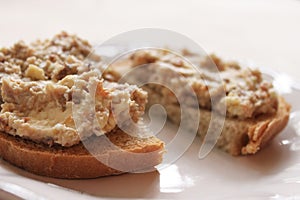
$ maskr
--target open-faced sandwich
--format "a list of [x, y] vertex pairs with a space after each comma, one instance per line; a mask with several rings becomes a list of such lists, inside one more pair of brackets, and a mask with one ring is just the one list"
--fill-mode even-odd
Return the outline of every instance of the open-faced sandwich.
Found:
[[[221, 121], [225, 117], [224, 124], [220, 124], [222, 127], [221, 134], [217, 141], [216, 145], [221, 149], [233, 155], [239, 155], [254, 154], [263, 147], [286, 126], [289, 118], [290, 106], [283, 98], [277, 94], [271, 82], [264, 80], [263, 76], [258, 69], [242, 68], [237, 62], [225, 62], [214, 55], [208, 56], [202, 56], [191, 53], [187, 50], [183, 50], [181, 54], [172, 53], [170, 50], [154, 49], [148, 49], [136, 51], [117, 63], [110, 66], [110, 72], [116, 73], [121, 72], [123, 73], [115, 76], [116, 80], [138, 67], [142, 68], [138, 76], [127, 78], [126, 81], [139, 82], [139, 79], [146, 83], [161, 83], [159, 84], [145, 84], [142, 88], [148, 92], [148, 97], [149, 105], [158, 103], [165, 106], [169, 119], [179, 125], [181, 122], [181, 111], [179, 99], [184, 99], [185, 109], [195, 110], [195, 112], [200, 112], [200, 116], [198, 133], [203, 140], [210, 128], [210, 134], [219, 131], [219, 125], [209, 126], [212, 119], [216, 121]], [[174, 93], [171, 88], [182, 88], [185, 84], [191, 87], [197, 97], [197, 102], [188, 103], [187, 93], [183, 92]], [[195, 120], [190, 115], [190, 121]], [[222, 108], [225, 109], [222, 113]]]
[[[153, 167], [161, 162], [164, 149], [164, 143], [153, 136], [145, 137], [126, 133], [118, 127], [114, 115], [129, 114], [129, 119], [134, 123], [138, 122], [144, 111], [147, 100], [147, 93], [138, 87], [126, 84], [112, 83], [102, 79], [96, 72], [91, 70], [91, 64], [85, 59], [92, 49], [89, 43], [76, 37], [63, 32], [50, 40], [40, 41], [27, 45], [22, 42], [16, 43], [12, 48], [1, 48], [0, 55], [1, 99], [0, 128], [0, 156], [4, 159], [17, 166], [34, 173], [47, 176], [61, 178], [93, 178], [101, 176], [117, 174], [130, 171], [143, 170]], [[93, 151], [91, 147], [101, 147]], [[116, 108], [113, 113], [112, 102]], [[75, 117], [80, 118], [76, 124]]]

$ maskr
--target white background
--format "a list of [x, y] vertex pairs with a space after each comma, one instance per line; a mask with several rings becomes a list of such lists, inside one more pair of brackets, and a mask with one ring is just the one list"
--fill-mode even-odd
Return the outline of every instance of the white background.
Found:
[[21, 39], [31, 41], [37, 38], [45, 38], [64, 30], [76, 34], [93, 42], [100, 42], [122, 32], [145, 27], [169, 29], [183, 34], [194, 40], [210, 53], [212, 52], [225, 57], [252, 61], [259, 66], [268, 67], [287, 74], [300, 80], [300, 0], [205, 0], [190, 1], [168, 0], [159, 1], [155, 0], [129, 0], [125, 1], [109, 0], [102, 1], [90, 0], [81, 1], [77, 0], [45, 1], [36, 1], [32, 0], [22, 1], [13, 0], [9, 1], [0, 0], [0, 46], [8, 46]]

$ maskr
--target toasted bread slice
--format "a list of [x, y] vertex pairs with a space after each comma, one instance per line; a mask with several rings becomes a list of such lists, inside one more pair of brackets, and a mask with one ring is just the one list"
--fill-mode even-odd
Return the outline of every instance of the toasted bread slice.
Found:
[[[116, 81], [123, 79], [132, 84], [141, 80], [150, 84], [145, 84], [142, 88], [148, 92], [148, 106], [155, 104], [160, 104], [166, 108], [169, 119], [179, 125], [181, 122], [181, 108], [177, 98], [170, 89], [160, 84], [151, 84], [153, 80], [178, 88], [182, 87], [183, 83], [191, 86], [197, 96], [198, 105], [193, 104], [189, 105], [185, 105], [185, 109], [192, 110], [190, 113], [197, 111], [199, 105], [200, 118], [197, 132], [203, 140], [210, 128], [210, 134], [218, 134], [221, 127], [221, 134], [217, 141], [217, 146], [221, 149], [233, 155], [240, 155], [255, 154], [277, 135], [287, 125], [290, 112], [290, 105], [280, 95], [276, 94], [272, 84], [264, 79], [260, 71], [240, 67], [237, 63], [231, 62], [225, 62], [213, 55], [211, 58], [205, 58], [206, 62], [200, 65], [200, 73], [194, 70], [190, 64], [176, 55], [170, 55], [170, 51], [156, 50], [139, 50], [128, 58], [122, 59], [110, 66], [110, 71], [121, 72], [120, 74], [115, 76]], [[212, 114], [211, 95], [216, 95], [217, 101], [225, 103], [226, 115], [218, 111], [218, 106], [214, 109], [216, 120], [221, 122], [215, 126], [209, 127], [212, 120]], [[180, 93], [181, 97], [188, 104], [188, 95], [184, 96], [186, 93]], [[186, 58], [197, 59], [197, 55], [188, 55]], [[217, 67], [219, 71], [212, 71], [213, 62]], [[128, 72], [133, 73], [127, 78], [121, 77]], [[217, 77], [221, 77], [221, 84], [213, 84], [218, 82]], [[192, 129], [195, 124], [191, 123], [186, 126]], [[224, 88], [224, 96], [220, 95], [221, 88]], [[225, 117], [225, 125], [221, 124]], [[205, 83], [201, 78], [206, 77]], [[190, 120], [194, 120], [192, 116], [189, 116]], [[182, 75], [177, 77], [173, 75], [176, 74]], [[136, 72], [133, 71], [137, 68]]]
[[[19, 42], [9, 48], [0, 48], [0, 85], [1, 90], [0, 101], [1, 105], [0, 122], [0, 157], [19, 167], [31, 172], [42, 175], [59, 178], [92, 178], [135, 171], [153, 167], [161, 162], [164, 146], [163, 142], [154, 137], [142, 138], [130, 136], [118, 129], [114, 114], [118, 116], [118, 122], [124, 124], [131, 120], [135, 123], [139, 121], [140, 117], [143, 113], [148, 95], [136, 86], [122, 85], [101, 80], [97, 72], [99, 67], [95, 64], [101, 63], [101, 58], [96, 55], [89, 56], [92, 51], [92, 46], [86, 41], [76, 36], [62, 32], [51, 39], [43, 41], [39, 40], [29, 45], [23, 42]], [[75, 119], [83, 119], [79, 122], [75, 125]], [[86, 144], [90, 147], [98, 147], [92, 149], [86, 148]], [[75, 111], [78, 115], [72, 115]]]
[[[118, 169], [131, 169], [130, 172], [152, 168], [161, 162], [164, 146], [163, 142], [154, 137], [142, 138], [133, 137], [125, 133], [119, 129], [116, 129], [104, 136], [96, 137], [97, 136], [92, 137], [87, 141], [87, 145], [103, 145], [105, 136], [111, 141], [111, 145], [115, 145], [119, 147], [119, 150], [112, 150], [108, 147], [106, 150], [102, 149], [96, 156], [101, 156], [105, 159], [110, 159], [121, 168], [115, 169], [102, 163], [93, 154], [92, 156], [82, 143], [71, 147], [64, 147], [57, 145], [50, 147], [44, 144], [40, 144], [15, 136], [0, 132], [0, 157], [14, 165], [36, 174], [50, 177], [72, 179], [93, 178], [124, 173], [129, 171], [121, 171]], [[134, 154], [129, 154], [125, 152], [131, 152]]]
[[[217, 141], [216, 146], [234, 156], [241, 155], [253, 154], [257, 153], [260, 149], [267, 145], [274, 137], [282, 131], [287, 124], [289, 119], [290, 110], [290, 106], [282, 97], [278, 97], [278, 108], [276, 113], [268, 114], [261, 115], [251, 119], [241, 119], [226, 117], [225, 120], [224, 125], [221, 124], [222, 128], [221, 134]], [[212, 112], [206, 109], [200, 109], [200, 118], [199, 123], [198, 134], [200, 138], [204, 139], [206, 135], [209, 128], [212, 129], [210, 133], [218, 132], [220, 127], [209, 127], [210, 123], [212, 119]], [[175, 104], [170, 104], [166, 105], [162, 105], [166, 108], [168, 115], [169, 119], [176, 123], [176, 124], [180, 124], [180, 107]], [[159, 101], [156, 99], [151, 99], [156, 95], [149, 95], [149, 100], [150, 104], [158, 103]], [[216, 121], [222, 121], [222, 116], [218, 114], [214, 116]]]

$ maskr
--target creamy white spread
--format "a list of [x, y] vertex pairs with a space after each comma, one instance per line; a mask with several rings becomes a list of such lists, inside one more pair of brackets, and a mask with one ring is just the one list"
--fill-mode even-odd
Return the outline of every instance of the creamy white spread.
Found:
[[[0, 82], [2, 93], [0, 101], [2, 109], [0, 115], [0, 131], [50, 145], [57, 144], [64, 146], [71, 146], [94, 134], [101, 135], [109, 132], [117, 126], [117, 122], [114, 115], [119, 115], [126, 116], [122, 119], [121, 123], [131, 120], [137, 122], [144, 111], [147, 98], [147, 93], [135, 86], [124, 84], [111, 83], [100, 78], [96, 71], [98, 66], [92, 64], [97, 63], [101, 66], [101, 58], [96, 55], [90, 55], [92, 48], [88, 42], [79, 38], [79, 37], [62, 32], [51, 39], [42, 41], [38, 40], [32, 44], [28, 45], [23, 42], [18, 42], [10, 48], [0, 48]], [[108, 70], [101, 76], [105, 78], [111, 76]]]
[[[80, 142], [80, 139], [84, 139], [94, 134], [99, 135], [105, 134], [115, 128], [117, 124], [114, 116], [126, 112], [127, 118], [123, 120], [133, 120], [135, 123], [143, 113], [147, 97], [146, 93], [135, 86], [131, 86], [127, 84], [120, 84], [107, 82], [99, 79], [95, 73], [90, 72], [79, 75], [70, 75], [56, 83], [49, 81], [25, 81], [6, 78], [2, 79], [2, 95], [4, 103], [0, 115], [0, 130], [23, 137], [29, 138], [35, 141], [39, 141], [50, 144], [56, 143], [65, 146], [71, 146]], [[75, 125], [73, 116], [80, 117], [82, 123]], [[111, 108], [116, 108], [114, 113]]]

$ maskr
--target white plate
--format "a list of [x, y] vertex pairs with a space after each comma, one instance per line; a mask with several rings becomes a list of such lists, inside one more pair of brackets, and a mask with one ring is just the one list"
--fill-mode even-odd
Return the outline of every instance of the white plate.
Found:
[[105, 199], [109, 198], [134, 199], [142, 198], [149, 199], [243, 199], [289, 199], [300, 198], [300, 105], [298, 102], [300, 98], [300, 84], [294, 81], [285, 75], [275, 73], [266, 69], [261, 69], [266, 72], [268, 77], [274, 79], [274, 84], [279, 91], [293, 107], [290, 121], [288, 127], [277, 137], [273, 141], [269, 146], [254, 156], [234, 157], [215, 149], [203, 160], [198, 160], [199, 144], [199, 138], [196, 138], [193, 144], [183, 156], [172, 165], [160, 171], [142, 174], [127, 174], [116, 176], [87, 180], [64, 180], [42, 177], [31, 174], [12, 166], [4, 161], [0, 160], [0, 191], [0, 199], [16, 199], [15, 197], [8, 194], [10, 192], [26, 199]]

